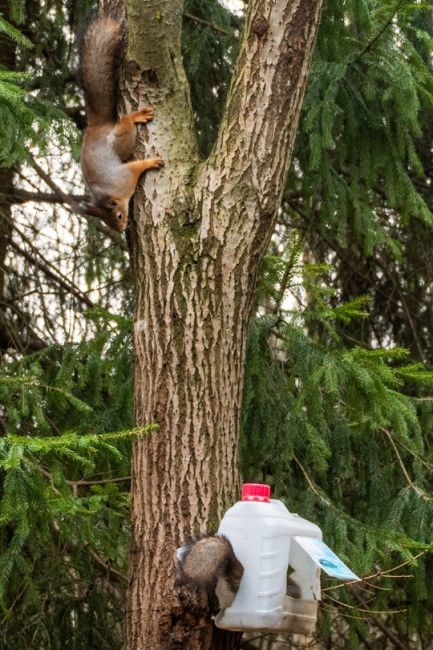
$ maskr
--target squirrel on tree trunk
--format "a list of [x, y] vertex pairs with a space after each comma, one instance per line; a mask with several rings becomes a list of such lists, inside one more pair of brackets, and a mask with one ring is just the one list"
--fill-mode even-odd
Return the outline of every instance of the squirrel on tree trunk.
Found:
[[139, 177], [145, 171], [162, 167], [164, 163], [160, 157], [126, 162], [134, 150], [136, 139], [135, 124], [144, 124], [154, 118], [154, 108], [147, 107], [127, 114], [116, 121], [116, 109], [118, 90], [118, 76], [124, 35], [123, 24], [110, 16], [100, 15], [93, 15], [88, 22], [80, 43], [80, 63], [79, 70], [85, 101], [87, 124], [84, 134], [81, 152], [81, 166], [85, 180], [92, 197], [92, 204], [84, 211], [100, 218], [113, 229], [121, 232], [127, 228], [129, 201], [135, 191]]

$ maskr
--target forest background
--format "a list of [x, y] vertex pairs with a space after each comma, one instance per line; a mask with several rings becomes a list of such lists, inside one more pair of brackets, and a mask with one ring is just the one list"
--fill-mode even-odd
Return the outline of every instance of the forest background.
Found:
[[[267, 482], [290, 509], [321, 525], [326, 542], [366, 581], [361, 588], [343, 587], [325, 580], [318, 631], [310, 648], [432, 649], [433, 645], [432, 477], [433, 365], [433, 194], [432, 187], [433, 75], [433, 2], [328, 0], [322, 17], [295, 150], [274, 237], [262, 265], [248, 341], [241, 444], [242, 479]], [[77, 162], [84, 119], [82, 101], [76, 82], [76, 35], [91, 2], [0, 0], [0, 485], [0, 646], [6, 648], [121, 648], [129, 546], [129, 487], [131, 438], [155, 433], [133, 428], [131, 319], [133, 298], [126, 240], [80, 210], [84, 189]], [[201, 151], [207, 155], [215, 139], [237, 50], [243, 16], [212, 0], [188, 0], [184, 7], [183, 51]], [[283, 647], [267, 637], [257, 640], [255, 647]], [[300, 640], [286, 638], [284, 647], [299, 647]]]

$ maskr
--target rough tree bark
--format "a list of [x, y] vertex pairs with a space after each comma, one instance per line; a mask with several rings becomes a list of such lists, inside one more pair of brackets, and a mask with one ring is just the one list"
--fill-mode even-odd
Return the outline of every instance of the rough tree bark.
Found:
[[127, 7], [128, 42], [125, 65], [124, 100], [127, 109], [150, 104], [156, 108], [156, 119], [142, 132], [137, 158], [156, 153], [167, 162], [163, 171], [148, 173], [136, 197], [130, 240], [132, 266], [136, 289], [134, 327], [135, 361], [135, 407], [137, 424], [158, 422], [159, 430], [133, 446], [132, 558], [128, 608], [127, 647], [131, 650], [238, 648], [240, 636], [218, 632], [192, 595], [175, 591], [175, 548], [191, 534], [215, 530], [223, 511], [239, 497], [238, 446], [246, 333], [252, 305], [259, 264], [271, 235], [289, 163], [323, 0], [250, 0], [238, 61], [217, 142], [209, 159], [200, 162], [195, 139], [192, 112], [180, 51], [183, 0], [128, 0]]

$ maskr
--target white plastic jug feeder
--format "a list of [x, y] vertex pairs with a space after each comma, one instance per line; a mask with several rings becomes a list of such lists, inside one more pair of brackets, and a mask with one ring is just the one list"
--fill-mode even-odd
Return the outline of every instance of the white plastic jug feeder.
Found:
[[[215, 624], [222, 629], [242, 631], [282, 632], [308, 635], [314, 633], [317, 617], [317, 609], [320, 598], [320, 573], [321, 567], [329, 574], [344, 580], [360, 580], [322, 541], [322, 532], [318, 526], [290, 512], [281, 501], [270, 499], [270, 486], [259, 484], [244, 484], [242, 492], [242, 500], [228, 510], [221, 521], [218, 532], [230, 540], [235, 554], [244, 567], [244, 571], [239, 590], [231, 606], [215, 616]], [[287, 595], [287, 579], [289, 567], [294, 570], [289, 576], [299, 587], [301, 597], [297, 598]]]

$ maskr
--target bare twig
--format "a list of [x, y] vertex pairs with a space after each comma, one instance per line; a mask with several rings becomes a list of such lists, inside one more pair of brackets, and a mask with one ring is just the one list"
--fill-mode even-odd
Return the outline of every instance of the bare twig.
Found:
[[342, 587], [347, 587], [358, 586], [362, 583], [360, 582], [370, 584], [366, 582], [378, 577], [391, 578], [405, 578], [413, 576], [402, 575], [395, 575], [394, 572], [410, 564], [426, 554], [429, 550], [425, 549], [412, 558], [390, 569], [384, 570], [379, 570], [373, 574], [361, 579], [360, 581], [353, 581], [340, 583], [336, 585], [322, 589], [322, 592], [332, 591], [338, 589]]
[[309, 476], [307, 472], [297, 457], [293, 455], [293, 459], [301, 470], [304, 476], [306, 481], [313, 493], [326, 503], [331, 506], [331, 502], [325, 498], [314, 484], [312, 480]]
[[191, 21], [204, 26], [209, 27], [218, 32], [234, 39], [235, 40], [239, 40], [232, 32], [210, 22], [202, 18], [196, 16], [187, 12], [184, 12], [183, 15], [186, 18]]
[[[364, 612], [370, 614], [391, 614], [393, 615], [406, 612], [406, 609], [396, 610], [372, 610], [367, 607], [368, 603], [359, 597], [359, 602], [363, 604], [363, 607], [354, 606], [343, 602], [327, 594], [327, 598], [331, 600], [340, 606], [350, 609], [356, 609], [357, 611]], [[354, 590], [351, 590], [351, 593], [355, 596]], [[356, 594], [356, 599], [358, 598], [358, 594]]]

